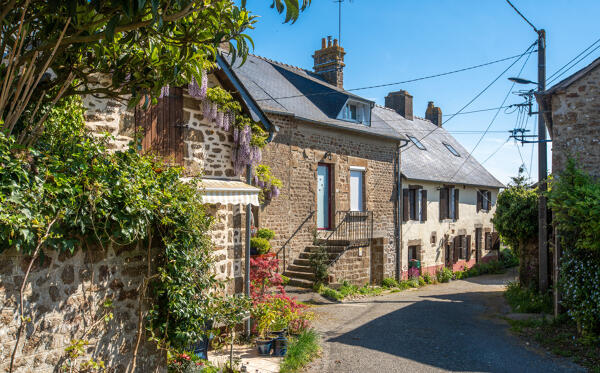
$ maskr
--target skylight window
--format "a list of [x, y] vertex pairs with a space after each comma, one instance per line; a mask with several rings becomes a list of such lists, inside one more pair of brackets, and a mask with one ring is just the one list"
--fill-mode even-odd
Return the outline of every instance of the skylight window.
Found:
[[425, 146], [415, 137], [413, 136], [407, 135], [409, 139], [413, 142], [415, 146], [421, 150], [426, 150]]
[[443, 143], [443, 144], [454, 156], [459, 157], [460, 157], [460, 155], [451, 145], [447, 143]]

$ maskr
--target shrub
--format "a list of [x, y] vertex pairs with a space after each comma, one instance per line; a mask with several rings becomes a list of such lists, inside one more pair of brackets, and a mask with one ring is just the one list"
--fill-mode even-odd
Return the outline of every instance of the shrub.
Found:
[[541, 295], [532, 288], [523, 287], [517, 282], [509, 282], [507, 286], [504, 294], [509, 304], [514, 312], [525, 313], [552, 313], [552, 302], [550, 294]]
[[502, 264], [505, 268], [509, 268], [514, 267], [519, 265], [519, 260], [512, 249], [508, 248], [506, 248], [500, 251], [500, 260]]
[[259, 237], [251, 237], [250, 241], [251, 244], [251, 248], [255, 249], [260, 254], [265, 254], [269, 252], [271, 247], [271, 245], [269, 241], [263, 238]]
[[280, 367], [280, 373], [286, 373], [295, 372], [300, 370], [317, 356], [320, 350], [320, 338], [318, 333], [312, 329], [303, 331], [297, 338], [291, 338], [287, 353]]
[[549, 195], [549, 204], [553, 212], [553, 219], [556, 223], [564, 255], [561, 264], [559, 286], [562, 291], [562, 304], [566, 307], [568, 315], [576, 321], [582, 334], [600, 333], [600, 183], [594, 180], [588, 175], [575, 167], [575, 161], [570, 159], [565, 170], [551, 184]]
[[422, 276], [418, 278], [418, 281], [419, 287], [424, 286], [427, 284], [424, 278]]
[[259, 228], [256, 234], [256, 237], [264, 239], [269, 241], [275, 237], [275, 233], [273, 230], [265, 228], [261, 228], [260, 230]]
[[437, 281], [441, 283], [445, 283], [449, 282], [452, 278], [453, 274], [451, 270], [445, 267], [444, 267], [436, 271], [436, 275]]
[[428, 284], [432, 284], [434, 283], [434, 279], [429, 273], [425, 273], [422, 277], [425, 283]]
[[386, 288], [394, 288], [399, 286], [398, 282], [393, 278], [389, 277], [383, 279], [381, 285]]
[[316, 250], [310, 254], [309, 263], [315, 275], [315, 282], [319, 284], [328, 282], [329, 255], [327, 249], [322, 246], [317, 246]]

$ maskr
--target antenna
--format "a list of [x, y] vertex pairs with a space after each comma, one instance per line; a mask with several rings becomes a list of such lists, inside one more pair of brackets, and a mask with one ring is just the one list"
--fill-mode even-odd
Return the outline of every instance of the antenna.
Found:
[[[346, 0], [335, 0], [333, 1], [338, 3], [338, 42], [340, 46], [342, 45], [341, 42], [341, 30], [342, 10], [342, 3], [346, 2], [344, 1]], [[348, 0], [351, 2], [352, 2], [352, 0]]]

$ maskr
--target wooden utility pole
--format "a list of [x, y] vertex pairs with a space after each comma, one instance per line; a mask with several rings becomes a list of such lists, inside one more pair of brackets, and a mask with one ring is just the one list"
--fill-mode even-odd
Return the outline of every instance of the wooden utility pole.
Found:
[[[538, 178], [539, 198], [538, 221], [539, 226], [538, 235], [539, 259], [539, 288], [541, 293], [545, 293], [549, 287], [548, 274], [548, 232], [547, 209], [547, 202], [545, 194], [547, 190], [547, 153], [546, 130], [544, 118], [542, 114], [542, 108], [538, 105]], [[545, 92], [546, 70], [546, 59], [545, 52], [546, 44], [545, 29], [537, 30], [538, 36], [538, 92]]]

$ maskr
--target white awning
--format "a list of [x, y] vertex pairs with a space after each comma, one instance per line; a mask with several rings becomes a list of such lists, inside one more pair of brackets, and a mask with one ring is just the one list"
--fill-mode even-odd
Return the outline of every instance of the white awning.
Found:
[[260, 189], [239, 181], [215, 179], [202, 179], [202, 185], [205, 191], [202, 197], [204, 203], [217, 204], [251, 204], [255, 206], [259, 206], [259, 201], [258, 197]]

